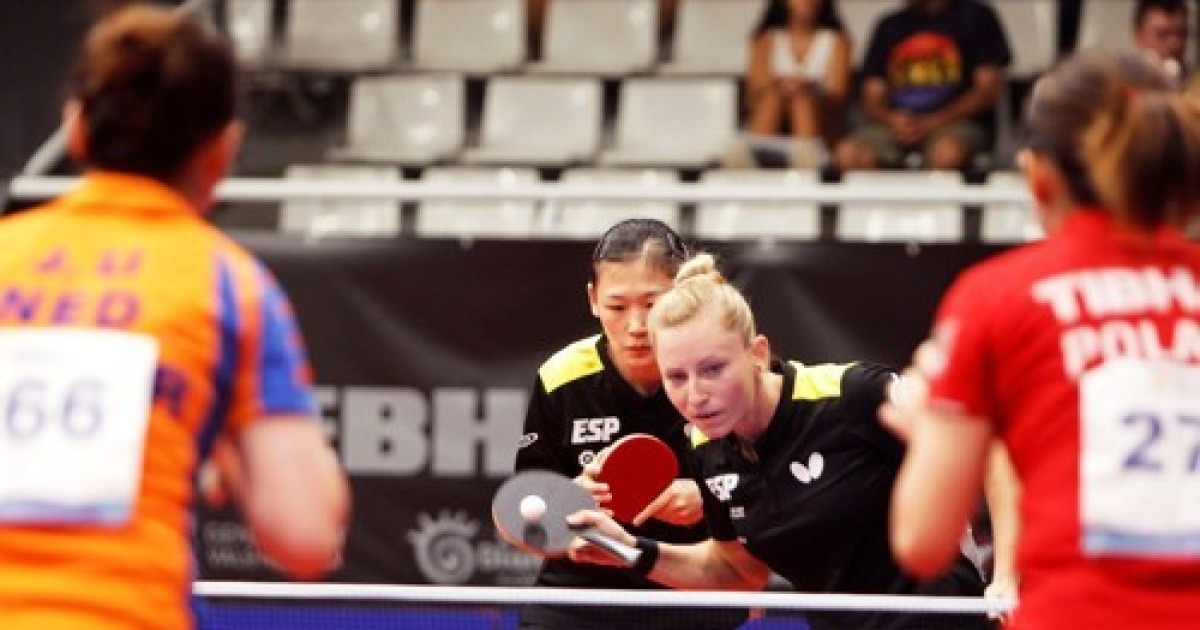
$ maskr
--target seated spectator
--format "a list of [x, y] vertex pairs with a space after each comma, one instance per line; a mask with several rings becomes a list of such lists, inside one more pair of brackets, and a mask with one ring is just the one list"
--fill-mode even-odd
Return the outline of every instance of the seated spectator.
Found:
[[886, 16], [874, 28], [863, 67], [862, 108], [866, 123], [837, 145], [835, 159], [842, 170], [900, 167], [911, 152], [920, 155], [926, 168], [954, 171], [966, 167], [972, 158], [989, 147], [988, 116], [997, 100], [1011, 55], [1009, 44], [993, 9], [977, 0], [907, 0], [907, 6]]
[[833, 0], [771, 0], [751, 40], [747, 81], [747, 96], [749, 113], [745, 135], [726, 158], [729, 166], [745, 166], [758, 161], [753, 157], [772, 150], [793, 167], [812, 168], [824, 163], [829, 143], [834, 141], [841, 128], [841, 116], [850, 84], [851, 72], [850, 44]]
[[1182, 85], [1188, 81], [1190, 70], [1186, 57], [1189, 33], [1189, 12], [1186, 0], [1138, 0], [1135, 7], [1133, 23], [1133, 39], [1136, 46], [1148, 54]]

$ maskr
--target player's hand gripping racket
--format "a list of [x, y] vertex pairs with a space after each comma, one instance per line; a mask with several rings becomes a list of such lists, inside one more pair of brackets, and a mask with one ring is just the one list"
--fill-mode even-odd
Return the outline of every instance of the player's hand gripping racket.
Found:
[[575, 530], [567, 522], [566, 517], [580, 510], [598, 508], [592, 497], [572, 480], [552, 472], [533, 470], [517, 474], [505, 481], [495, 494], [492, 504], [493, 520], [501, 537], [514, 546], [528, 553], [548, 557], [560, 557], [566, 554], [573, 538], [578, 536], [603, 549], [627, 566], [632, 566], [641, 555], [641, 551], [625, 545], [590, 527]]
[[613, 517], [620, 522], [629, 523], [668, 488], [678, 475], [678, 462], [672, 450], [662, 441], [648, 434], [630, 434], [616, 441], [605, 452], [600, 462], [600, 470], [596, 478], [609, 486], [611, 500], [601, 507], [611, 510]]

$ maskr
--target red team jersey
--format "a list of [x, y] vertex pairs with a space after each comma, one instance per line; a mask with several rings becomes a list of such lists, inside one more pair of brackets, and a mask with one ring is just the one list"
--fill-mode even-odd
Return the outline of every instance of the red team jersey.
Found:
[[970, 269], [951, 287], [938, 314], [935, 334], [947, 350], [945, 367], [931, 382], [932, 404], [991, 419], [1010, 450], [1023, 485], [1018, 563], [1022, 588], [1014, 627], [1022, 629], [1195, 629], [1200, 620], [1200, 346], [1200, 249], [1174, 231], [1160, 231], [1150, 243], [1132, 238], [1102, 212], [1071, 212], [1060, 231], [1044, 242], [1015, 250]]
[[193, 569], [189, 541], [196, 469], [217, 435], [235, 433], [269, 415], [312, 415], [310, 373], [287, 300], [273, 279], [250, 255], [210, 226], [175, 192], [151, 180], [129, 175], [91, 174], [77, 190], [45, 206], [0, 221], [0, 626], [51, 630], [182, 629], [191, 626], [188, 600]]

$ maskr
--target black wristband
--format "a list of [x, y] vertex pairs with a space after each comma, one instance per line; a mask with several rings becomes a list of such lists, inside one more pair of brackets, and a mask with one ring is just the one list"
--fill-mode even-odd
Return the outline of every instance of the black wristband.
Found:
[[633, 565], [632, 570], [639, 575], [643, 576], [647, 576], [652, 570], [657, 561], [659, 554], [659, 543], [655, 540], [638, 536], [636, 539], [635, 546], [641, 553]]

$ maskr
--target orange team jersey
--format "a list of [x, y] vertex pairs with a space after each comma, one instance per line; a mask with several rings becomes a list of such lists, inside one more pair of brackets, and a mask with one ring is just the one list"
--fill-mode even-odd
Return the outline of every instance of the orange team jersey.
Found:
[[192, 571], [189, 514], [197, 468], [218, 435], [234, 433], [265, 416], [312, 416], [311, 376], [288, 301], [270, 274], [250, 255], [207, 223], [174, 191], [152, 180], [132, 175], [93, 173], [76, 190], [48, 204], [0, 221], [0, 627], [47, 630], [182, 629], [192, 626], [189, 602]]

